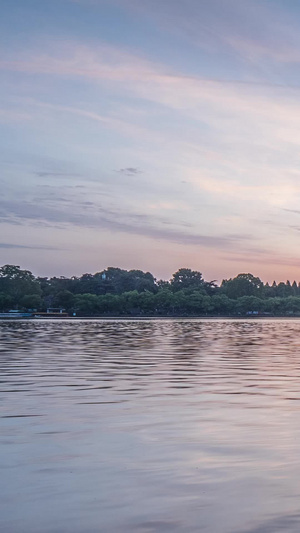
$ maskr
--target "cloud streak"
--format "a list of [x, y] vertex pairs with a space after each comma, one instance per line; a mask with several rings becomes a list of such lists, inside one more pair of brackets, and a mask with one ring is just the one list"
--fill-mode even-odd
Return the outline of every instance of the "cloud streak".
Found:
[[128, 176], [135, 176], [143, 173], [144, 172], [135, 167], [128, 167], [126, 168], [122, 168], [118, 170], [115, 171], [119, 173], [121, 174], [124, 174]]
[[[222, 127], [222, 120], [234, 119], [245, 115], [248, 121], [252, 122], [258, 119], [272, 123], [282, 121], [297, 125], [295, 111], [299, 111], [298, 96], [294, 94], [293, 90], [281, 84], [277, 86], [268, 84], [264, 85], [242, 82], [238, 81], [236, 85], [232, 82], [218, 80], [206, 79], [196, 76], [183, 75], [160, 63], [155, 63], [133, 54], [107, 45], [90, 48], [76, 43], [70, 43], [57, 49], [52, 50], [52, 54], [46, 52], [40, 56], [33, 55], [20, 61], [0, 61], [0, 68], [30, 74], [45, 74], [65, 77], [84, 78], [100, 82], [121, 84], [124, 91], [124, 82], [126, 90], [142, 98], [188, 114], [192, 112], [194, 117], [207, 114], [210, 108], [214, 111], [209, 123], [215, 127]], [[44, 102], [32, 101], [32, 105], [38, 105], [52, 109], [58, 108], [122, 129], [125, 123], [121, 119], [70, 106], [59, 106]], [[284, 87], [288, 93], [280, 91]]]
[[[158, 0], [145, 1], [135, 0], [115, 0], [116, 4], [151, 19], [161, 27], [162, 31], [179, 35], [205, 51], [219, 54], [225, 51], [233, 53], [245, 63], [251, 66], [255, 65], [260, 67], [255, 73], [265, 74], [262, 64], [266, 60], [282, 63], [296, 63], [300, 61], [300, 42], [297, 21], [287, 9], [282, 8], [277, 3], [276, 7], [267, 5], [255, 0], [245, 0], [241, 2], [229, 0], [225, 3], [221, 0], [213, 0], [208, 3], [204, 3], [197, 0], [187, 0], [184, 5], [180, 0], [166, 0], [162, 3]], [[82, 0], [82, 4], [88, 4], [90, 0]], [[102, 2], [93, 1], [94, 6]]]
[[38, 250], [50, 250], [57, 251], [61, 249], [59, 248], [50, 246], [40, 245], [24, 245], [12, 243], [6, 243], [0, 242], [0, 249], [8, 249], [6, 250], [13, 249], [19, 249]]
[[157, 226], [157, 222], [164, 223], [164, 220], [144, 214], [120, 212], [115, 210], [99, 207], [86, 212], [86, 208], [93, 206], [92, 202], [88, 203], [84, 202], [85, 212], [74, 211], [74, 205], [70, 205], [69, 211], [66, 204], [63, 211], [57, 206], [52, 206], [40, 201], [39, 205], [28, 202], [13, 202], [2, 202], [0, 214], [2, 221], [8, 222], [18, 220], [31, 223], [42, 222], [47, 223], [49, 226], [68, 225], [107, 231], [131, 234], [149, 238], [170, 241], [185, 245], [192, 245], [207, 248], [216, 248], [229, 249], [234, 247], [238, 244], [250, 239], [248, 235], [241, 234], [225, 235], [218, 236], [184, 232], [179, 229], [171, 229]]

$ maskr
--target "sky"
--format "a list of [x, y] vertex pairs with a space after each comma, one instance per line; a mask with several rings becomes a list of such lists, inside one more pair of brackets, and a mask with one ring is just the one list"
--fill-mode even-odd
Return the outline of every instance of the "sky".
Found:
[[0, 151], [0, 264], [16, 264], [42, 276], [67, 276], [100, 271], [109, 266], [150, 271], [158, 278], [167, 279], [181, 266], [201, 271], [207, 280], [233, 277], [241, 272], [251, 272], [265, 281], [300, 279], [300, 3], [291, 0], [68, 0], [2, 0], [0, 26]]

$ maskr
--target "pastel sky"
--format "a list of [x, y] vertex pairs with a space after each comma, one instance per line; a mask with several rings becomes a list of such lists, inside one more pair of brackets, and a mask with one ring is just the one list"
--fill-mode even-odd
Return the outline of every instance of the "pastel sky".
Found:
[[200, 270], [206, 279], [221, 279], [247, 271], [259, 276], [265, 281], [300, 279], [300, 3], [292, 0], [33, 0], [1, 0], [0, 61], [1, 85], [0, 122], [1, 147], [0, 264], [12, 263], [31, 270], [37, 275], [78, 275], [112, 266], [150, 270], [156, 277], [168, 279], [180, 266]]

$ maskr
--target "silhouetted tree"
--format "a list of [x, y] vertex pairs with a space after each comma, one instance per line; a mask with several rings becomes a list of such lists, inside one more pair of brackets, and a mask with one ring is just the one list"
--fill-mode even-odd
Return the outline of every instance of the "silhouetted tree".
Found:
[[173, 291], [176, 291], [184, 289], [199, 289], [203, 288], [204, 284], [204, 280], [201, 273], [197, 271], [193, 271], [187, 268], [181, 268], [176, 272], [174, 273], [171, 279], [170, 284]]
[[263, 288], [263, 284], [259, 277], [255, 277], [249, 273], [248, 274], [242, 273], [232, 279], [227, 280], [223, 280], [221, 286], [222, 292], [230, 298], [235, 299], [244, 296], [259, 296], [259, 295]]

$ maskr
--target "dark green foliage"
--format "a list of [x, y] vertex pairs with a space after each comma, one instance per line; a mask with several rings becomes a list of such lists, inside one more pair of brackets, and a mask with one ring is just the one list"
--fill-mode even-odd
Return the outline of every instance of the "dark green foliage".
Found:
[[239, 314], [245, 314], [250, 313], [263, 312], [264, 310], [264, 301], [261, 299], [255, 296], [242, 296], [237, 299], [235, 303], [235, 311]]
[[174, 273], [170, 281], [156, 281], [151, 273], [138, 270], [126, 270], [110, 267], [95, 274], [84, 274], [80, 277], [71, 277], [35, 278], [31, 272], [14, 265], [4, 265], [0, 270], [0, 311], [6, 312], [12, 309], [45, 311], [48, 307], [63, 308], [69, 313], [79, 316], [255, 316], [300, 316], [300, 285], [295, 282], [265, 283], [251, 274], [240, 274], [234, 278], [223, 281], [219, 288], [214, 281], [205, 281], [200, 272], [183, 267]]
[[35, 294], [40, 295], [42, 291], [39, 282], [36, 280], [31, 272], [26, 270], [21, 270], [19, 266], [11, 265], [5, 265], [0, 268], [0, 292], [11, 298], [11, 305], [17, 308], [20, 304], [20, 300], [26, 295], [30, 294], [31, 295]]
[[204, 281], [201, 273], [197, 271], [193, 271], [187, 268], [180, 268], [177, 272], [173, 274], [170, 284], [173, 291], [176, 291], [184, 289], [191, 289], [198, 290], [202, 288], [204, 284]]
[[258, 296], [261, 292], [263, 288], [263, 282], [257, 277], [252, 276], [254, 275], [247, 273], [249, 274], [240, 274], [236, 277], [232, 279], [227, 280], [223, 280], [221, 286], [222, 292], [230, 298], [238, 298], [244, 296]]
[[220, 315], [225, 314], [225, 315], [229, 315], [233, 312], [235, 303], [233, 300], [229, 299], [227, 295], [225, 294], [216, 294], [211, 298], [211, 302], [213, 309], [214, 314]]
[[53, 306], [56, 307], [61, 307], [65, 309], [69, 309], [73, 307], [75, 300], [75, 296], [71, 291], [67, 290], [63, 290], [59, 292], [58, 292], [53, 299]]
[[41, 308], [42, 304], [42, 299], [40, 295], [38, 294], [28, 294], [30, 295], [25, 295], [21, 298], [19, 303], [20, 303], [21, 308], [28, 309], [36, 310]]
[[175, 300], [174, 293], [168, 288], [164, 289], [163, 289], [157, 293], [155, 300], [155, 304], [156, 304], [155, 308], [158, 314], [162, 315], [167, 314], [173, 314], [175, 311]]
[[96, 295], [86, 293], [88, 294], [82, 294], [75, 296], [74, 301], [73, 307], [74, 311], [84, 316], [85, 315], [94, 315], [98, 313], [99, 309], [98, 301], [98, 297]]
[[2, 292], [1, 294], [0, 292], [0, 310], [6, 312], [13, 307], [14, 301], [13, 302], [13, 297], [6, 293]]
[[293, 295], [296, 296], [298, 295], [298, 287], [296, 281], [294, 281], [292, 285]]

